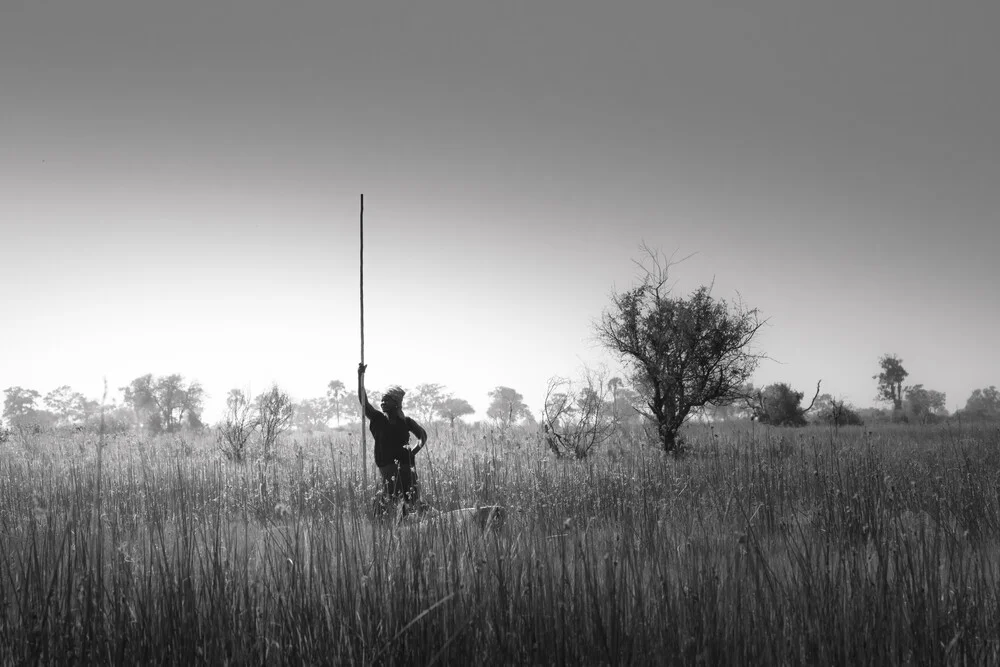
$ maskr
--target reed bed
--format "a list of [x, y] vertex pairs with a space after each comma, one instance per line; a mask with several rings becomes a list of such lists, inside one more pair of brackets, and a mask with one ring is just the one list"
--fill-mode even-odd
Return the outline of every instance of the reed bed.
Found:
[[689, 428], [687, 454], [678, 458], [620, 439], [584, 461], [557, 460], [534, 439], [481, 431], [443, 432], [419, 463], [424, 496], [440, 509], [499, 503], [509, 509], [504, 527], [491, 531], [448, 521], [400, 528], [375, 524], [369, 518], [375, 479], [362, 479], [353, 441], [346, 436], [289, 437], [275, 459], [239, 464], [223, 459], [209, 438], [100, 438], [85, 434], [45, 434], [0, 445], [0, 654], [3, 664], [482, 664], [1000, 664], [1000, 429], [946, 426], [783, 430], [746, 426]]

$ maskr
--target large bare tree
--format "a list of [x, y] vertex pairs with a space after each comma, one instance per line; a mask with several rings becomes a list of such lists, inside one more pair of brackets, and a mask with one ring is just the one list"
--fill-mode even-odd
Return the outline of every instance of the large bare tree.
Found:
[[666, 452], [676, 449], [678, 431], [694, 410], [710, 403], [720, 405], [744, 398], [743, 390], [763, 356], [751, 350], [751, 343], [763, 324], [757, 309], [749, 309], [740, 302], [731, 304], [711, 296], [711, 286], [702, 286], [686, 297], [675, 295], [668, 283], [668, 272], [673, 264], [644, 246], [648, 256], [644, 262], [636, 262], [641, 270], [638, 285], [612, 295], [612, 304], [596, 325], [597, 336], [604, 345], [617, 354], [632, 373], [632, 382], [648, 409], [642, 413], [656, 425], [661, 445]]

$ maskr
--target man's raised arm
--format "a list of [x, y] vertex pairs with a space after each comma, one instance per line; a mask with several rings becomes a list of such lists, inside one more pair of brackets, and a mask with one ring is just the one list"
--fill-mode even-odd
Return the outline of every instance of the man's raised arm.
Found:
[[367, 366], [359, 363], [358, 370], [358, 389], [357, 393], [360, 405], [369, 419], [377, 412], [373, 406], [369, 403], [364, 384], [364, 376]]

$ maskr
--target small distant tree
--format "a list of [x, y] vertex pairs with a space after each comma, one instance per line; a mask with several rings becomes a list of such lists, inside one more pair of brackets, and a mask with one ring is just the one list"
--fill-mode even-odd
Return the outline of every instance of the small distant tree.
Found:
[[802, 408], [800, 404], [804, 396], [803, 392], [797, 392], [793, 390], [785, 383], [778, 383], [772, 384], [756, 393], [749, 405], [754, 417], [762, 423], [777, 426], [803, 426], [807, 423], [806, 415], [814, 406], [820, 390], [820, 384], [818, 381], [815, 395], [808, 407]]
[[325, 398], [315, 398], [311, 399], [305, 399], [294, 406], [294, 425], [300, 430], [308, 432], [322, 431], [328, 428], [327, 424], [329, 415], [329, 401]]
[[620, 377], [614, 376], [607, 381], [607, 387], [611, 394], [611, 399], [612, 417], [617, 422], [620, 417], [619, 413], [618, 392], [624, 387], [624, 383]]
[[979, 420], [1000, 420], [1000, 391], [994, 385], [987, 388], [975, 389], [967, 400], [966, 405], [958, 414], [964, 418]]
[[356, 391], [347, 391], [341, 403], [343, 417], [352, 421], [360, 420], [361, 416], [359, 399]]
[[823, 394], [816, 400], [814, 417], [816, 422], [833, 426], [837, 428], [850, 425], [863, 425], [864, 421], [861, 416], [855, 408], [841, 399], [835, 399], [831, 394]]
[[747, 419], [753, 415], [752, 410], [748, 410], [746, 403], [727, 403], [722, 405], [706, 404], [701, 411], [703, 416], [708, 420], [712, 422], [717, 422], [732, 421], [742, 419]]
[[466, 400], [452, 396], [440, 400], [436, 407], [438, 414], [449, 421], [449, 425], [453, 430], [455, 420], [467, 415], [475, 414], [475, 410]]
[[582, 374], [582, 382], [578, 386], [568, 379], [556, 377], [549, 380], [545, 398], [543, 414], [543, 428], [546, 444], [559, 457], [569, 455], [577, 459], [585, 459], [594, 448], [607, 440], [613, 435], [616, 422], [613, 412], [614, 404], [611, 398], [613, 385], [605, 382], [606, 372], [602, 370], [585, 369]]
[[523, 395], [509, 387], [499, 386], [487, 394], [492, 399], [486, 414], [491, 419], [499, 426], [505, 429], [531, 414], [523, 399]]
[[902, 360], [894, 355], [885, 354], [878, 360], [882, 371], [873, 377], [878, 383], [878, 389], [877, 400], [893, 403], [893, 411], [901, 411], [903, 407], [903, 382], [909, 374], [902, 366]]
[[5, 395], [3, 416], [11, 426], [23, 425], [32, 422], [38, 411], [37, 403], [41, 396], [40, 392], [30, 389], [26, 389], [19, 386], [12, 386], [4, 390]]
[[[344, 400], [347, 394], [346, 388], [343, 382], [339, 380], [333, 380], [328, 384], [327, 389], [326, 396], [330, 412], [335, 419], [338, 426], [340, 425], [342, 412], [345, 407]], [[357, 399], [353, 402], [357, 406]]]
[[294, 413], [292, 401], [287, 394], [281, 391], [277, 385], [272, 385], [271, 389], [257, 397], [256, 402], [261, 434], [263, 454], [264, 458], [270, 458], [278, 437], [291, 423]]
[[[342, 403], [343, 409], [343, 415], [353, 420], [361, 420], [361, 411], [360, 402], [356, 391], [350, 391], [346, 393]], [[382, 392], [366, 388], [368, 401], [376, 410], [380, 409], [382, 396]], [[408, 411], [409, 405], [408, 406], [409, 397], [404, 397], [404, 412]]]
[[202, 428], [201, 415], [205, 391], [197, 381], [185, 384], [183, 377], [177, 374], [167, 376], [155, 377], [150, 373], [133, 380], [130, 384], [122, 388], [124, 403], [134, 411], [137, 423], [143, 424], [150, 433], [173, 432], [184, 426], [195, 428]]
[[135, 415], [133, 410], [129, 407], [113, 400], [109, 402], [105, 393], [101, 401], [88, 401], [88, 410], [91, 406], [93, 411], [88, 411], [84, 426], [86, 430], [94, 432], [103, 432], [107, 434], [120, 434], [124, 435], [135, 428]]
[[732, 306], [711, 296], [711, 287], [702, 286], [686, 298], [674, 295], [667, 283], [670, 264], [658, 254], [646, 248], [648, 263], [637, 263], [641, 271], [638, 285], [626, 291], [612, 295], [612, 304], [596, 326], [597, 337], [631, 369], [633, 385], [642, 396], [647, 410], [642, 413], [655, 425], [664, 451], [672, 451], [676, 448], [678, 431], [694, 410], [710, 403], [722, 405], [745, 397], [740, 390], [749, 380], [763, 355], [750, 352], [750, 345], [763, 323], [756, 309], [747, 309], [739, 303]]
[[56, 416], [58, 423], [63, 425], [77, 423], [84, 420], [84, 405], [86, 400], [82, 394], [73, 391], [69, 385], [63, 385], [47, 393], [44, 398], [44, 402], [47, 408]]
[[241, 463], [245, 458], [248, 443], [260, 424], [258, 413], [255, 405], [248, 400], [243, 391], [236, 389], [231, 389], [227, 397], [226, 404], [226, 412], [217, 432], [217, 441], [224, 454], [229, 458]]
[[641, 395], [630, 387], [624, 385], [614, 389], [612, 400], [613, 400], [613, 413], [616, 423], [621, 426], [635, 426], [646, 420], [641, 411], [644, 401]]
[[102, 410], [102, 403], [96, 400], [87, 398], [81, 394], [78, 393], [74, 395], [78, 398], [75, 409], [81, 423], [89, 428], [89, 423], [95, 418], [99, 418]]
[[134, 379], [129, 385], [119, 388], [123, 393], [123, 403], [133, 410], [136, 425], [143, 426], [152, 433], [159, 433], [162, 429], [162, 421], [154, 378], [152, 374], [147, 374]]
[[204, 425], [201, 418], [205, 394], [203, 387], [197, 382], [192, 381], [183, 391], [181, 395], [181, 401], [180, 412], [177, 423], [184, 425], [192, 429], [202, 429]]
[[415, 413], [423, 422], [428, 423], [433, 421], [438, 411], [438, 406], [445, 397], [443, 392], [444, 386], [439, 384], [429, 383], [425, 383], [417, 385], [412, 395], [408, 398], [409, 409]]
[[904, 402], [906, 414], [920, 423], [932, 422], [947, 416], [948, 412], [946, 406], [946, 394], [939, 391], [926, 389], [922, 384], [907, 387], [904, 391]]
[[894, 414], [890, 409], [886, 409], [874, 407], [866, 407], [857, 409], [857, 413], [865, 425], [882, 425], [891, 423], [894, 418]]

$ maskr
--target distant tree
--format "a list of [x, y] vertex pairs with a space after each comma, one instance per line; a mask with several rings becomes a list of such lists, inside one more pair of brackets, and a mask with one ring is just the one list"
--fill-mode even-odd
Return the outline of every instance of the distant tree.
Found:
[[444, 386], [439, 384], [429, 383], [424, 383], [417, 386], [408, 401], [410, 410], [414, 412], [420, 419], [426, 423], [432, 422], [438, 412], [438, 406], [445, 397], [443, 392]]
[[815, 422], [831, 425], [837, 427], [851, 425], [863, 425], [864, 421], [861, 416], [855, 408], [841, 399], [835, 399], [831, 394], [823, 394], [815, 401]]
[[823, 393], [818, 396], [814, 405], [814, 411], [810, 418], [818, 419], [820, 413], [829, 409], [831, 406], [834, 399], [832, 395], [828, 393]]
[[59, 424], [72, 424], [84, 421], [85, 417], [86, 398], [81, 394], [73, 391], [69, 385], [63, 385], [45, 394], [44, 403], [57, 418]]
[[874, 407], [865, 407], [857, 409], [857, 413], [865, 425], [886, 424], [891, 423], [894, 418], [894, 414], [891, 410]]
[[[360, 402], [356, 391], [350, 391], [345, 394], [342, 404], [343, 406], [343, 414], [353, 420], [361, 420]], [[377, 409], [380, 409], [382, 396], [382, 392], [366, 388], [368, 402]], [[408, 397], [404, 398], [404, 412], [409, 412]]]
[[716, 422], [730, 421], [749, 418], [753, 412], [748, 410], [745, 404], [737, 403], [727, 403], [722, 405], [706, 404], [701, 410], [702, 415], [709, 421]]
[[975, 389], [967, 400], [965, 407], [959, 413], [962, 417], [980, 420], [1000, 420], [1000, 391], [994, 385], [987, 388]]
[[[360, 420], [361, 416], [359, 399], [356, 391], [347, 391], [344, 396], [341, 403], [342, 409], [342, 414], [352, 420]], [[371, 401], [371, 397], [369, 395], [369, 401]]]
[[820, 389], [820, 383], [817, 383], [816, 392], [809, 406], [803, 409], [800, 404], [804, 396], [803, 392], [794, 391], [785, 383], [774, 383], [757, 392], [748, 405], [755, 418], [762, 423], [779, 426], [803, 426], [807, 423], [805, 416], [815, 405]]
[[181, 404], [176, 423], [187, 426], [194, 429], [201, 429], [204, 425], [201, 419], [205, 394], [205, 392], [200, 383], [193, 381], [186, 388], [182, 388], [180, 395]]
[[638, 286], [612, 296], [612, 303], [596, 327], [598, 338], [631, 369], [633, 385], [642, 396], [648, 409], [642, 413], [656, 426], [661, 445], [665, 451], [675, 450], [678, 431], [694, 410], [708, 404], [727, 404], [744, 397], [740, 390], [748, 382], [763, 355], [750, 352], [750, 345], [763, 323], [756, 309], [747, 309], [740, 304], [732, 306], [711, 296], [711, 287], [702, 286], [686, 298], [673, 295], [668, 283], [669, 262], [661, 259], [661, 255], [645, 248], [650, 260], [647, 264], [637, 263], [642, 271]]
[[329, 401], [325, 398], [315, 398], [311, 399], [305, 399], [294, 406], [294, 424], [299, 430], [310, 432], [319, 431], [327, 429], [327, 424], [329, 416]]
[[264, 458], [270, 458], [278, 437], [291, 423], [294, 413], [292, 401], [287, 394], [281, 391], [277, 385], [273, 385], [270, 389], [257, 397], [256, 402], [257, 411], [260, 427]]
[[4, 390], [5, 395], [3, 416], [11, 426], [26, 424], [32, 421], [38, 412], [37, 401], [41, 398], [41, 394], [37, 391], [16, 386], [12, 386]]
[[[81, 394], [76, 394], [79, 400], [75, 407], [77, 410], [83, 424], [88, 424], [93, 419], [100, 416], [102, 409], [102, 403], [96, 400], [86, 398]], [[113, 406], [117, 408], [119, 406]]]
[[946, 394], [942, 392], [926, 389], [921, 383], [904, 389], [904, 402], [906, 414], [921, 423], [926, 423], [947, 416], [948, 412], [946, 406]]
[[454, 428], [455, 420], [467, 415], [475, 414], [475, 410], [466, 400], [452, 396], [449, 396], [439, 401], [436, 407], [437, 412], [445, 419], [447, 419], [451, 428]]
[[872, 377], [878, 381], [878, 390], [877, 399], [883, 401], [892, 403], [895, 411], [903, 410], [903, 382], [909, 374], [902, 366], [902, 360], [894, 355], [885, 354], [878, 360], [882, 371], [878, 374]]
[[86, 407], [86, 419], [83, 425], [86, 430], [93, 432], [102, 432], [106, 434], [125, 434], [135, 429], [136, 420], [134, 410], [113, 400], [108, 402], [105, 395], [102, 402], [87, 400]]
[[[349, 412], [350, 407], [344, 405], [344, 399], [347, 395], [346, 388], [343, 382], [339, 380], [333, 380], [328, 384], [326, 396], [328, 403], [330, 413], [335, 417], [338, 427], [341, 422], [341, 414], [346, 406]], [[353, 403], [357, 405], [357, 399]]]
[[492, 399], [486, 414], [502, 428], [508, 428], [515, 423], [530, 415], [530, 411], [523, 401], [523, 395], [510, 387], [498, 386], [487, 395]]
[[616, 422], [622, 426], [632, 426], [636, 425], [644, 419], [640, 409], [644, 402], [640, 394], [630, 387], [622, 385], [613, 389], [613, 412]]
[[227, 409], [232, 409], [244, 405], [248, 405], [250, 404], [246, 396], [244, 391], [234, 388], [228, 392], [226, 400]]
[[123, 392], [123, 401], [126, 406], [132, 409], [137, 425], [143, 426], [152, 433], [156, 433], [162, 431], [162, 419], [160, 413], [160, 406], [156, 394], [155, 381], [152, 374], [146, 374], [135, 379], [128, 385], [119, 389]]
[[617, 422], [620, 418], [619, 414], [618, 393], [624, 385], [623, 380], [619, 377], [616, 376], [611, 378], [607, 381], [607, 386], [612, 396], [611, 402], [612, 404], [612, 417]]
[[182, 376], [177, 374], [159, 377], [148, 374], [135, 379], [127, 386], [121, 388], [124, 403], [135, 412], [137, 423], [143, 424], [150, 433], [173, 432], [185, 425], [195, 428], [202, 427], [201, 416], [204, 397], [204, 391], [200, 384], [194, 381], [186, 385]]

